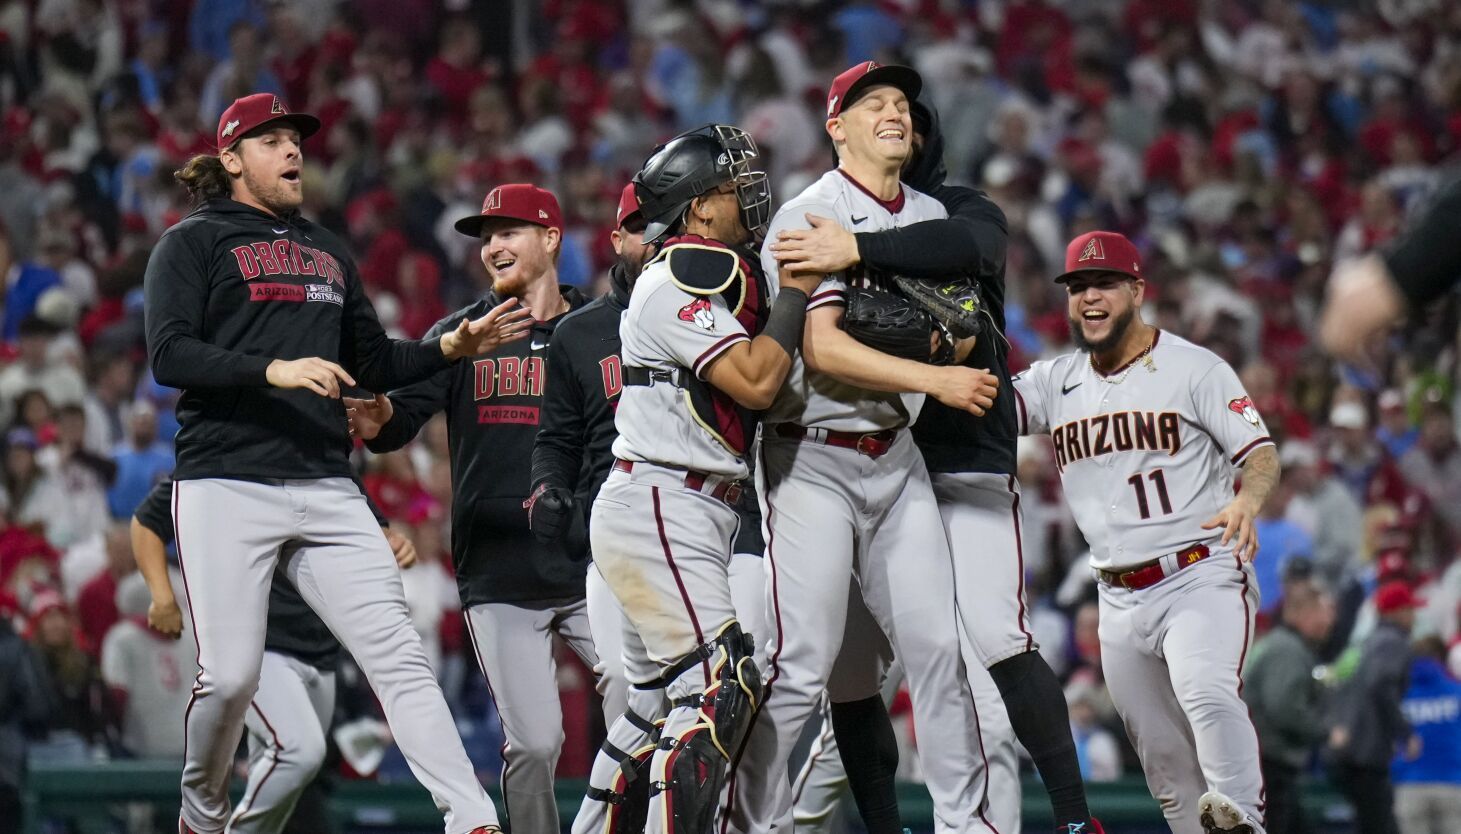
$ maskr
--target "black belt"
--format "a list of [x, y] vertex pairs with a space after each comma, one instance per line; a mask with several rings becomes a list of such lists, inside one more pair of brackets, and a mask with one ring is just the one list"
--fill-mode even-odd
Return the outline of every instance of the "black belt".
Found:
[[644, 366], [624, 366], [623, 371], [623, 380], [625, 385], [641, 387], [651, 387], [659, 383], [669, 384], [677, 388], [685, 388], [684, 375], [686, 369], [682, 367], [671, 370], [652, 369]]

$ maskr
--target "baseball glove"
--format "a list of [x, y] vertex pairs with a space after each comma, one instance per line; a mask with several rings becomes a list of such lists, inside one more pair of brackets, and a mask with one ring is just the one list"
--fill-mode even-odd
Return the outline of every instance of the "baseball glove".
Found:
[[846, 296], [846, 303], [842, 326], [844, 330], [856, 340], [884, 353], [921, 362], [929, 362], [931, 353], [931, 339], [935, 326], [933, 318], [921, 307], [900, 293], [868, 288], [848, 288]]
[[955, 339], [965, 339], [979, 335], [982, 331], [984, 314], [982, 299], [977, 283], [967, 279], [933, 280], [894, 276], [892, 281], [899, 291], [924, 310]]

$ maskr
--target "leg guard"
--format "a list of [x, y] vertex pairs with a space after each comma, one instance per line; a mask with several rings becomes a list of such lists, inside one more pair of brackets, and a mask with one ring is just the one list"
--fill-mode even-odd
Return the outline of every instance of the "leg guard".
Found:
[[625, 711], [625, 719], [645, 733], [645, 743], [632, 751], [622, 751], [606, 740], [601, 747], [603, 753], [618, 761], [618, 766], [608, 788], [588, 787], [587, 794], [589, 799], [606, 803], [608, 807], [603, 834], [643, 834], [649, 805], [649, 784], [648, 771], [651, 759], [659, 741], [664, 719], [652, 722], [630, 711]]
[[761, 675], [753, 659], [754, 641], [732, 621], [702, 653], [711, 665], [711, 683], [705, 690], [673, 701], [673, 710], [653, 761], [650, 794], [662, 804], [663, 818], [672, 822], [674, 832], [709, 832], [714, 822], [727, 766], [746, 735], [762, 694]]

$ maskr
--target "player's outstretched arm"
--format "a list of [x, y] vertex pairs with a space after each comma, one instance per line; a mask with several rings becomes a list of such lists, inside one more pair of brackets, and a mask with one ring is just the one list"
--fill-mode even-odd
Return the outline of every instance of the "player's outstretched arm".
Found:
[[753, 339], [736, 344], [711, 362], [703, 373], [705, 379], [743, 407], [753, 410], [764, 410], [770, 406], [785, 380], [798, 345], [802, 343], [803, 333], [808, 316], [806, 309], [809, 295], [821, 281], [821, 276], [782, 274], [781, 287], [763, 332]]
[[147, 614], [147, 623], [154, 631], [174, 639], [180, 638], [182, 631], [182, 615], [168, 576], [165, 542], [159, 534], [145, 526], [134, 516], [130, 523], [130, 535], [134, 556], [139, 570], [151, 593], [151, 601]]
[[998, 378], [986, 369], [974, 369], [961, 366], [934, 366], [885, 354], [855, 340], [839, 327], [844, 307], [830, 303], [808, 312], [803, 345], [804, 358], [809, 368], [832, 376], [845, 383], [870, 390], [894, 393], [925, 393], [952, 407], [982, 415], [992, 405], [998, 389]]
[[1257, 515], [1279, 481], [1281, 468], [1275, 446], [1267, 445], [1253, 450], [1243, 462], [1241, 487], [1234, 499], [1215, 516], [1202, 525], [1203, 529], [1223, 528], [1222, 545], [1234, 541], [1238, 557], [1249, 562], [1257, 556], [1259, 545], [1255, 524]]

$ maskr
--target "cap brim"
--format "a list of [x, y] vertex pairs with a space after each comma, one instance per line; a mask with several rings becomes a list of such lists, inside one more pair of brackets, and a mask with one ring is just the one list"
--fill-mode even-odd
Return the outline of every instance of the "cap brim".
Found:
[[454, 223], [454, 229], [458, 232], [469, 237], [480, 238], [483, 229], [488, 223], [511, 224], [523, 224], [534, 225], [546, 228], [556, 228], [538, 220], [498, 214], [491, 215], [475, 214], [460, 219]]
[[910, 102], [917, 99], [921, 91], [923, 82], [919, 73], [909, 67], [901, 65], [884, 65], [866, 73], [849, 87], [838, 110], [838, 115], [858, 100], [863, 92], [872, 86], [883, 85], [892, 86], [904, 92]]
[[1140, 279], [1141, 276], [1128, 271], [1106, 266], [1098, 266], [1094, 267], [1084, 267], [1068, 271], [1055, 277], [1054, 283], [1064, 283], [1072, 277], [1086, 273], [1105, 272], [1113, 273], [1125, 276], [1132, 279]]
[[302, 113], [291, 113], [278, 116], [261, 123], [250, 130], [250, 134], [260, 129], [279, 122], [287, 123], [300, 133], [301, 139], [308, 138], [318, 132], [321, 126], [320, 120], [313, 115]]

